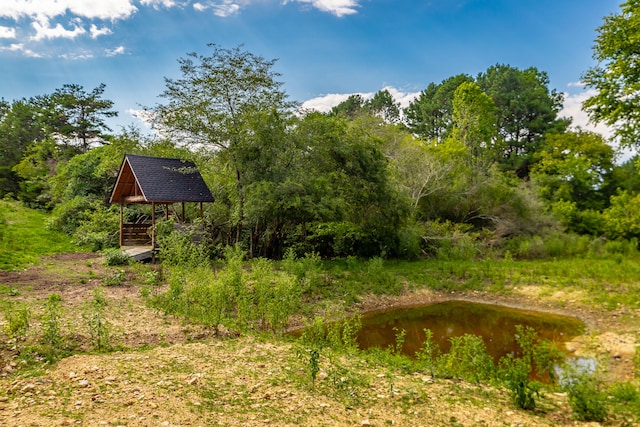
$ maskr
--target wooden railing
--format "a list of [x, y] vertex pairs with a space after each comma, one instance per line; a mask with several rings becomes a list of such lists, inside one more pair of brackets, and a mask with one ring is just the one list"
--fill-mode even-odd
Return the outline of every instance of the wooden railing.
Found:
[[148, 246], [152, 245], [152, 239], [150, 233], [150, 228], [153, 224], [149, 223], [126, 223], [122, 224], [121, 246]]

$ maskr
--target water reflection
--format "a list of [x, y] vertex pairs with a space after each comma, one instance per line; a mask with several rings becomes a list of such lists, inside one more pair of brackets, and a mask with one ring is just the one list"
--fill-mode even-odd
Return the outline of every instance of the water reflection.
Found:
[[442, 352], [447, 352], [450, 347], [449, 338], [466, 334], [482, 336], [489, 354], [497, 360], [508, 353], [518, 354], [519, 349], [514, 336], [517, 325], [534, 327], [540, 337], [559, 343], [565, 343], [584, 331], [584, 323], [576, 318], [501, 306], [461, 301], [448, 301], [431, 305], [375, 312], [365, 315], [362, 320], [362, 328], [357, 337], [360, 347], [364, 349], [374, 347], [388, 348], [395, 345], [396, 331], [406, 331], [403, 353], [412, 357], [422, 347], [425, 337], [424, 329], [431, 329], [434, 342], [439, 345]]

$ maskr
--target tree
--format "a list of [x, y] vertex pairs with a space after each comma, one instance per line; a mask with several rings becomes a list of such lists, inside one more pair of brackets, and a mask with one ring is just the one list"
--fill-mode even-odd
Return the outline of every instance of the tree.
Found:
[[213, 44], [208, 44], [212, 51], [210, 57], [189, 52], [186, 58], [179, 59], [182, 77], [177, 79], [165, 78], [166, 88], [161, 96], [167, 100], [167, 104], [155, 106], [155, 112], [158, 119], [157, 125], [177, 141], [210, 149], [226, 160], [234, 173], [236, 209], [235, 220], [237, 228], [236, 241], [240, 240], [245, 213], [245, 191], [248, 184], [252, 165], [247, 164], [248, 152], [257, 159], [260, 155], [259, 134], [269, 127], [263, 126], [256, 117], [285, 120], [294, 104], [287, 101], [287, 96], [281, 88], [282, 84], [277, 79], [280, 75], [272, 70], [276, 60], [268, 60], [239, 48], [225, 49]]
[[382, 119], [388, 123], [398, 123], [400, 120], [400, 104], [396, 102], [391, 94], [387, 89], [379, 90], [366, 104], [366, 107], [370, 113]]
[[478, 75], [477, 82], [484, 92], [494, 101], [495, 109], [497, 130], [503, 142], [503, 157], [502, 162], [506, 168], [515, 170], [520, 177], [527, 177], [532, 154], [537, 151], [545, 133], [552, 131], [560, 132], [566, 129], [569, 122], [564, 119], [558, 119], [558, 113], [562, 107], [563, 95], [554, 90], [548, 90], [549, 79], [547, 74], [534, 67], [521, 70], [511, 66], [498, 64], [487, 69], [487, 71]]
[[536, 155], [537, 161], [532, 170], [532, 176], [539, 187], [542, 197], [549, 202], [564, 201], [574, 202], [579, 210], [591, 209], [599, 211], [606, 207], [607, 197], [602, 191], [608, 180], [614, 165], [614, 149], [598, 134], [586, 131], [577, 131], [558, 134], [551, 134], [546, 137], [544, 148]]
[[352, 94], [348, 98], [332, 108], [330, 114], [336, 116], [343, 116], [348, 118], [353, 119], [360, 115], [364, 113], [364, 110], [366, 102], [363, 97], [359, 94]]
[[604, 123], [612, 127], [621, 144], [631, 147], [640, 147], [640, 98], [638, 90], [640, 86], [640, 69], [638, 65], [640, 54], [638, 47], [640, 40], [640, 0], [628, 0], [620, 5], [621, 12], [604, 17], [604, 24], [597, 29], [597, 35], [593, 49], [593, 55], [598, 64], [583, 73], [582, 80], [586, 86], [595, 89], [596, 94], [585, 101], [583, 106], [593, 121]]
[[44, 127], [39, 118], [39, 112], [33, 100], [21, 99], [10, 104], [3, 100], [0, 105], [0, 196], [10, 193], [17, 194], [19, 190], [19, 183], [20, 179], [13, 169], [21, 160], [27, 147], [34, 142], [42, 140], [46, 135]]
[[462, 143], [468, 150], [472, 160], [476, 167], [480, 165], [482, 159], [489, 159], [495, 151], [493, 146], [496, 142], [496, 120], [493, 100], [474, 82], [463, 82], [455, 91], [452, 103], [453, 107], [453, 123], [452, 138]]
[[461, 83], [474, 81], [471, 76], [464, 74], [460, 74], [444, 80], [439, 84], [431, 83], [428, 86], [404, 111], [406, 120], [406, 124], [409, 130], [421, 138], [427, 140], [443, 141], [450, 134], [453, 123], [453, 96], [455, 91]]
[[91, 142], [103, 140], [103, 132], [111, 130], [105, 122], [106, 118], [117, 116], [117, 111], [112, 111], [113, 101], [101, 99], [107, 85], [101, 84], [88, 93], [84, 90], [83, 86], [75, 84], [65, 84], [62, 88], [58, 89], [51, 95], [48, 114], [51, 128], [57, 133], [65, 144], [78, 144], [81, 152], [87, 152]]

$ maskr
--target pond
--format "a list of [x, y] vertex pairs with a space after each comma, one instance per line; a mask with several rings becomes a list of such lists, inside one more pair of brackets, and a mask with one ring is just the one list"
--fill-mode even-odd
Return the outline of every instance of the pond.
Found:
[[402, 330], [406, 331], [403, 353], [412, 358], [422, 347], [425, 337], [425, 328], [433, 332], [433, 341], [439, 345], [441, 351], [445, 353], [449, 351], [451, 337], [471, 334], [483, 337], [488, 352], [496, 360], [509, 353], [514, 353], [517, 357], [520, 349], [515, 340], [516, 325], [530, 326], [535, 329], [540, 337], [558, 343], [560, 348], [564, 348], [564, 343], [583, 333], [585, 324], [577, 318], [521, 309], [463, 301], [448, 301], [429, 305], [380, 311], [369, 313], [362, 317], [362, 327], [357, 336], [358, 345], [363, 349], [375, 347], [386, 348], [395, 346], [396, 334]]

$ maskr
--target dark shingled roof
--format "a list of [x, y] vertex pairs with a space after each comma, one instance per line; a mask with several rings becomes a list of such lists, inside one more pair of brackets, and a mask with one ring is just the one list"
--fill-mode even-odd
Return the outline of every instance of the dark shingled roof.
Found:
[[127, 197], [134, 197], [143, 198], [142, 203], [161, 202], [213, 202], [214, 198], [193, 162], [179, 159], [144, 156], [127, 154], [124, 159], [110, 199], [111, 203], [118, 203]]

